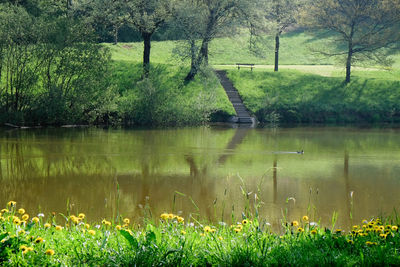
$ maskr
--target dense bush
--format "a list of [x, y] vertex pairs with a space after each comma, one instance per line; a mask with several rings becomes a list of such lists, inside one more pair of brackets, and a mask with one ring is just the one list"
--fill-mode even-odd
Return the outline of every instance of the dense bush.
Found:
[[119, 108], [120, 114], [125, 122], [132, 124], [143, 125], [196, 125], [208, 122], [214, 112], [219, 111], [230, 116], [234, 112], [232, 106], [230, 105], [218, 80], [214, 73], [209, 69], [205, 69], [199, 77], [193, 82], [187, 85], [184, 84], [182, 75], [187, 71], [180, 68], [168, 65], [159, 65], [152, 68], [149, 77], [144, 79], [141, 78], [142, 68], [141, 64], [133, 64], [125, 62], [115, 62], [113, 73], [113, 81], [120, 90], [121, 97], [119, 101]]
[[47, 124], [88, 123], [101, 119], [114, 110], [107, 109], [114, 98], [107, 97], [113, 91], [107, 79], [110, 53], [101, 46], [92, 42], [93, 36], [92, 31], [79, 21], [65, 14], [54, 15], [51, 5], [43, 6], [42, 15], [38, 17], [30, 15], [24, 8], [16, 5], [0, 4], [0, 101], [1, 121], [19, 124]]

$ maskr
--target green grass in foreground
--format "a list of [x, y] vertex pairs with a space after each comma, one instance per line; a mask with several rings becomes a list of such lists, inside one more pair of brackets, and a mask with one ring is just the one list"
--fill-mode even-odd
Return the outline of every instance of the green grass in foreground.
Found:
[[[247, 70], [228, 70], [228, 76], [233, 82], [239, 91], [247, 107], [263, 122], [272, 121], [303, 123], [381, 122], [400, 122], [400, 80], [384, 78], [364, 78], [355, 76], [350, 84], [344, 84], [342, 78], [334, 77], [323, 77], [318, 75], [306, 74], [292, 70], [283, 70], [277, 73], [265, 70], [258, 70], [251, 72]], [[367, 72], [360, 72], [367, 76]]]
[[1, 210], [0, 223], [0, 265], [5, 266], [136, 266], [247, 266], [291, 265], [300, 266], [332, 265], [341, 266], [368, 265], [400, 265], [399, 245], [400, 247], [399, 221], [383, 221], [379, 219], [364, 221], [359, 225], [355, 225], [350, 232], [334, 229], [322, 228], [310, 221], [306, 215], [294, 222], [282, 222], [282, 234], [272, 232], [268, 225], [256, 219], [245, 219], [231, 226], [221, 223], [215, 226], [204, 224], [190, 218], [185, 218], [171, 214], [162, 214], [158, 222], [145, 221], [141, 226], [132, 224], [128, 218], [120, 218], [111, 223], [105, 219], [98, 225], [87, 222], [84, 214], [66, 216], [53, 214], [49, 216], [41, 214], [31, 218], [23, 208], [19, 208], [15, 202], [9, 202], [6, 208]]

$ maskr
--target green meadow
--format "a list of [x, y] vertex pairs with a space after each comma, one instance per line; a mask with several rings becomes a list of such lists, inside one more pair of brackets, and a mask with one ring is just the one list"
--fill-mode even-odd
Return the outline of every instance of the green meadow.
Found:
[[[210, 64], [216, 69], [227, 70], [228, 76], [233, 82], [239, 91], [246, 105], [251, 112], [260, 122], [305, 123], [353, 123], [358, 122], [367, 123], [400, 122], [400, 55], [393, 55], [394, 65], [390, 68], [383, 68], [378, 66], [354, 65], [352, 75], [352, 82], [347, 85], [343, 83], [345, 71], [339, 58], [329, 58], [312, 51], [320, 51], [330, 46], [330, 39], [318, 39], [306, 32], [296, 31], [283, 35], [281, 40], [280, 61], [280, 72], [273, 72], [273, 38], [265, 38], [256, 52], [252, 52], [249, 46], [249, 36], [245, 34], [239, 35], [233, 38], [217, 38], [210, 45]], [[178, 41], [166, 41], [162, 42], [153, 42], [151, 62], [156, 66], [162, 66], [171, 73], [175, 73], [182, 78], [187, 71], [187, 63], [176, 53], [175, 48], [183, 45]], [[141, 61], [142, 53], [142, 43], [122, 43], [117, 45], [105, 44], [111, 51], [118, 75], [123, 76], [132, 75], [130, 71]], [[215, 120], [225, 119], [234, 114], [234, 110], [228, 101], [220, 86], [212, 85], [216, 88], [214, 112], [221, 116], [210, 116]], [[185, 99], [199, 91], [201, 80], [205, 81], [202, 77], [191, 85], [182, 87]], [[252, 73], [249, 68], [237, 69], [235, 63], [252, 63], [257, 65]], [[208, 77], [212, 77], [214, 73], [210, 72]], [[179, 83], [179, 78], [174, 81]]]

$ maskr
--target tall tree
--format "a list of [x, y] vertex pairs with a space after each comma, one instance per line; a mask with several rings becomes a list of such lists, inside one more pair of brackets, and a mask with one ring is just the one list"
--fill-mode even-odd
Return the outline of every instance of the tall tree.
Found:
[[127, 9], [128, 18], [128, 22], [132, 24], [140, 33], [143, 39], [144, 44], [143, 61], [144, 74], [147, 76], [149, 72], [150, 63], [151, 39], [154, 33], [164, 24], [171, 14], [170, 10], [170, 6], [171, 2], [168, 0], [125, 0], [125, 4]]
[[203, 63], [208, 64], [208, 48], [211, 41], [220, 34], [223, 34], [228, 25], [232, 27], [236, 15], [248, 5], [249, 1], [243, 0], [198, 0], [191, 3], [200, 9], [199, 15], [203, 17], [204, 24], [198, 25], [198, 29], [200, 29], [201, 37], [201, 44], [190, 70], [185, 79], [185, 81], [191, 81], [198, 72]]
[[289, 27], [293, 25], [297, 22], [297, 15], [302, 5], [303, 0], [273, 0], [271, 1], [267, 1], [266, 6], [266, 19], [271, 22], [275, 38], [275, 54], [274, 71], [278, 71], [279, 67], [279, 60], [280, 38], [281, 34]]
[[114, 44], [118, 44], [118, 39], [119, 29], [126, 23], [127, 19], [127, 12], [125, 4], [125, 0], [97, 0], [89, 2], [86, 6], [90, 9], [90, 20], [93, 25], [104, 25], [107, 29], [113, 36]]
[[314, 29], [321, 30], [328, 33], [333, 33], [333, 38], [335, 46], [335, 51], [320, 51], [324, 54], [330, 56], [345, 56], [346, 75], [345, 82], [349, 83], [351, 79], [351, 67], [357, 61], [372, 61], [379, 64], [384, 64], [388, 63], [388, 57], [390, 50], [400, 39], [398, 32], [398, 27], [400, 20], [400, 0], [314, 0], [307, 8], [303, 18], [303, 22], [310, 27]]
[[173, 7], [173, 13], [172, 11], [173, 18], [170, 25], [174, 30], [181, 33], [182, 39], [179, 45], [175, 48], [175, 52], [184, 59], [190, 58], [191, 63], [191, 67], [194, 68], [196, 58], [196, 54], [198, 50], [198, 44], [202, 37], [203, 31], [202, 27], [199, 25], [205, 25], [205, 16], [202, 14], [203, 10], [196, 0], [187, 0], [185, 1], [178, 1]]

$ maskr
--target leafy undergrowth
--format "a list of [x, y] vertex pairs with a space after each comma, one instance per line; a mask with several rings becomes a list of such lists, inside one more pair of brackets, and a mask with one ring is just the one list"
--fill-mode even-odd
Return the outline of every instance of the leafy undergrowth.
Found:
[[263, 70], [259, 71], [244, 71], [230, 70], [227, 75], [233, 82], [241, 94], [245, 104], [260, 121], [265, 122], [306, 123], [342, 123], [365, 122], [369, 123], [384, 122], [400, 122], [400, 81], [374, 78], [353, 77], [352, 82], [347, 85], [343, 83], [343, 78], [333, 77], [323, 77], [318, 75], [306, 74], [296, 71], [283, 70], [278, 73]]
[[214, 265], [223, 266], [249, 266], [294, 265], [300, 266], [329, 265], [349, 266], [356, 265], [400, 265], [400, 235], [398, 231], [398, 222], [391, 222], [378, 219], [363, 222], [354, 226], [352, 231], [346, 232], [339, 229], [333, 230], [319, 227], [316, 223], [310, 222], [308, 217], [304, 216], [297, 221], [282, 223], [282, 234], [273, 233], [268, 225], [257, 220], [244, 219], [231, 227], [223, 222], [215, 226], [202, 224], [192, 218], [184, 218], [173, 214], [163, 213], [157, 223], [147, 221], [141, 226], [132, 224], [128, 218], [119, 218], [114, 223], [104, 219], [99, 225], [87, 223], [84, 213], [68, 216], [52, 214], [48, 216], [41, 214], [31, 218], [23, 208], [18, 208], [16, 202], [10, 201], [5, 209], [1, 210], [0, 225], [0, 264], [4, 266], [75, 266], [79, 265], [98, 266], [160, 266], [200, 266]]
[[206, 123], [210, 121], [215, 113], [223, 114], [221, 116], [229, 117], [235, 113], [232, 105], [227, 97], [214, 72], [209, 69], [202, 69], [201, 75], [198, 75], [194, 81], [188, 84], [184, 84], [184, 75], [188, 72], [188, 68], [164, 64], [152, 65], [148, 79], [142, 79], [142, 65], [138, 63], [119, 61], [114, 61], [113, 65], [111, 78], [112, 82], [119, 92], [119, 97], [117, 103], [118, 116], [123, 122], [135, 125], [170, 126], [193, 125], [197, 125]]

